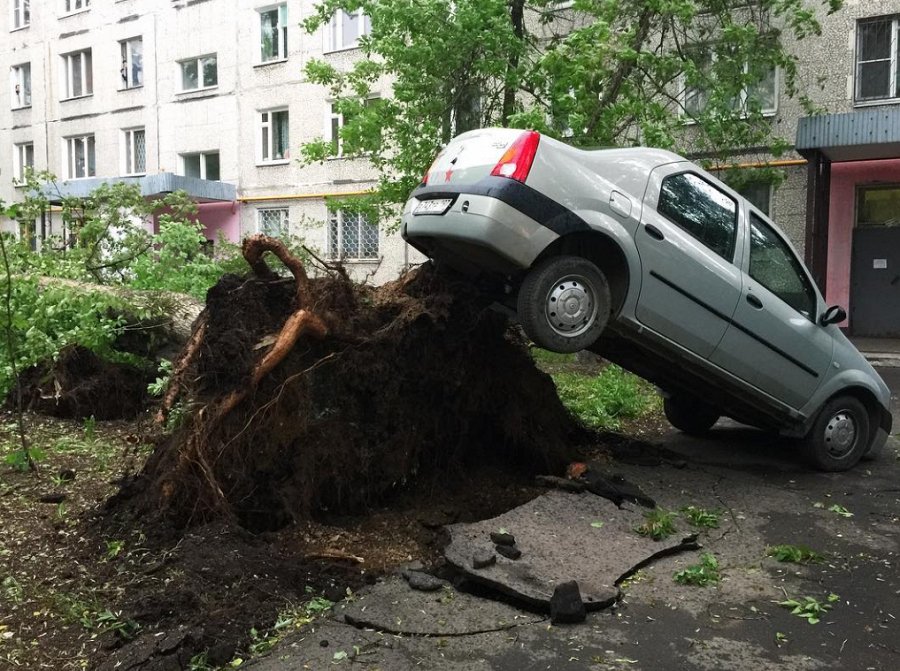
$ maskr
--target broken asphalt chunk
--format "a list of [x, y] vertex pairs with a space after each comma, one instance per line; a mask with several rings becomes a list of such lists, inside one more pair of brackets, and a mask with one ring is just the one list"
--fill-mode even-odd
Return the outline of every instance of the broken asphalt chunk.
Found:
[[438, 590], [446, 584], [444, 581], [429, 574], [419, 571], [409, 571], [407, 579], [410, 587], [415, 590], [429, 592]]
[[514, 536], [507, 532], [491, 532], [490, 537], [492, 542], [499, 546], [513, 546], [516, 544], [516, 540]]
[[571, 580], [557, 585], [550, 600], [551, 622], [555, 624], [570, 624], [583, 622], [586, 618], [586, 609], [581, 597], [577, 581]]
[[483, 569], [496, 563], [496, 554], [490, 549], [483, 548], [475, 550], [472, 557], [472, 565], [474, 569]]

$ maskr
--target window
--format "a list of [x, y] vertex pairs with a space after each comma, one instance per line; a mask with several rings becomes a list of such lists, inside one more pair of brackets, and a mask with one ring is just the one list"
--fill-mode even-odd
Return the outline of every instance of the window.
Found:
[[12, 108], [31, 107], [31, 70], [30, 63], [27, 63], [11, 67], [11, 98]]
[[272, 237], [283, 237], [289, 233], [289, 210], [286, 208], [267, 208], [258, 210], [258, 228], [259, 232]]
[[369, 18], [360, 10], [349, 13], [339, 9], [332, 17], [328, 26], [328, 34], [326, 50], [331, 51], [353, 48], [358, 46], [359, 38], [371, 32], [371, 23]]
[[857, 226], [865, 227], [874, 226], [900, 226], [900, 185], [893, 184], [859, 188], [857, 199]]
[[808, 318], [813, 319], [815, 310], [815, 294], [809, 281], [796, 257], [784, 241], [758, 216], [751, 212], [750, 219], [751, 245], [749, 274], [754, 279], [790, 306]]
[[[758, 80], [742, 88], [738, 95], [731, 103], [731, 109], [745, 113], [756, 108], [764, 115], [771, 115], [777, 111], [778, 95], [778, 83], [777, 68], [773, 66], [766, 70]], [[686, 83], [684, 87], [684, 112], [691, 117], [702, 114], [709, 102], [709, 91], [699, 83]], [[690, 55], [700, 73], [701, 78], [710, 76], [717, 58], [716, 54], [708, 48], [698, 48]], [[749, 73], [749, 66], [745, 63], [742, 68], [744, 77]]]
[[855, 95], [858, 102], [881, 100], [900, 97], [900, 16], [860, 21], [857, 27], [856, 70], [856, 78]]
[[123, 152], [122, 156], [123, 174], [129, 175], [138, 174], [144, 174], [146, 171], [146, 137], [144, 128], [137, 128], [123, 130]]
[[64, 83], [63, 87], [64, 99], [76, 98], [92, 94], [92, 53], [90, 49], [62, 55]]
[[11, 26], [13, 30], [26, 27], [30, 25], [30, 0], [12, 0], [11, 5], [12, 14], [11, 19]]
[[768, 216], [771, 216], [771, 201], [772, 185], [768, 182], [749, 182], [736, 190], [754, 206]]
[[65, 138], [66, 175], [67, 179], [75, 179], [96, 176], [95, 153], [95, 140], [93, 135], [82, 136]]
[[28, 169], [33, 169], [34, 165], [34, 147], [33, 143], [14, 144], [14, 171], [13, 173], [14, 181], [19, 182], [23, 180]]
[[219, 152], [200, 152], [198, 153], [190, 153], [181, 155], [182, 161], [182, 169], [185, 176], [209, 180], [220, 180]]
[[260, 28], [261, 62], [264, 63], [272, 61], [283, 60], [287, 58], [287, 4], [283, 4], [259, 10], [260, 18]]
[[362, 213], [339, 211], [330, 212], [328, 248], [329, 256], [334, 259], [376, 259], [379, 251], [378, 228], [371, 224], [367, 216]]
[[666, 177], [663, 181], [657, 210], [664, 216], [726, 260], [731, 261], [733, 257], [737, 224], [737, 204], [733, 199], [697, 175], [690, 173], [683, 173]]
[[68, 14], [69, 13], [73, 13], [82, 10], [90, 8], [90, 0], [64, 0], [64, 12]]
[[217, 57], [215, 53], [211, 55], [205, 56], [182, 61], [179, 64], [181, 75], [181, 91], [189, 91], [203, 89], [217, 86]]
[[[326, 121], [326, 126], [325, 133], [331, 144], [332, 148], [332, 154], [335, 156], [344, 156], [343, 141], [341, 137], [341, 130], [345, 124], [350, 122], [353, 117], [343, 113], [339, 112], [336, 105], [333, 102], [329, 107], [329, 111]], [[362, 103], [363, 107], [367, 108], [379, 99], [376, 97], [363, 99]]]
[[287, 160], [290, 156], [289, 147], [289, 119], [288, 110], [271, 110], [260, 113], [260, 132], [259, 136], [260, 144], [259, 160], [263, 163]]
[[122, 63], [120, 70], [121, 81], [120, 88], [127, 89], [139, 87], [143, 85], [142, 37], [138, 37], [120, 42]]

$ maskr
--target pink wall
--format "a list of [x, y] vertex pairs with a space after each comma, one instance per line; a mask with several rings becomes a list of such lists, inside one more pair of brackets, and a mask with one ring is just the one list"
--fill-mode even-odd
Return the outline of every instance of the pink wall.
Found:
[[208, 239], [217, 240], [220, 232], [230, 242], [240, 242], [240, 212], [238, 203], [226, 202], [199, 204], [199, 219], [205, 228], [204, 234]]
[[850, 273], [851, 267], [852, 233], [855, 222], [856, 186], [863, 185], [893, 183], [900, 183], [900, 159], [890, 159], [840, 163], [832, 163], [829, 214], [829, 230], [826, 287], [826, 299], [829, 305], [840, 305], [850, 312]]

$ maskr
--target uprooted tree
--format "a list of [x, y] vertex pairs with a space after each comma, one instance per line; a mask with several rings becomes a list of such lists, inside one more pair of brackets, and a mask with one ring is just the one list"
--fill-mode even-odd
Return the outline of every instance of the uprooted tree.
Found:
[[[437, 272], [428, 264], [378, 288], [353, 284], [343, 273], [332, 271], [310, 279], [302, 263], [276, 239], [254, 236], [244, 241], [243, 254], [253, 272], [248, 276], [226, 275], [209, 291], [207, 305], [176, 365], [158, 420], [177, 412], [185, 418], [181, 427], [158, 444], [139, 479], [119, 497], [142, 511], [160, 511], [180, 525], [222, 515], [255, 530], [276, 528], [322, 509], [352, 510], [381, 499], [420, 478], [462, 476], [471, 461], [499, 460], [535, 471], [559, 468], [570, 456], [580, 430], [559, 401], [550, 378], [536, 369], [524, 343], [508, 331], [506, 319], [489, 308], [468, 284]], [[291, 273], [286, 277], [272, 270], [263, 258], [267, 251], [275, 255]]]

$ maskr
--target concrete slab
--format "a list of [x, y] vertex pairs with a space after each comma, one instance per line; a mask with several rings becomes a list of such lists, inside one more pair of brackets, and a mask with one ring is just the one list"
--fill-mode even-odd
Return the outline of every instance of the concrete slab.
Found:
[[385, 633], [424, 636], [458, 636], [507, 630], [521, 625], [545, 621], [547, 617], [525, 612], [500, 602], [484, 599], [457, 591], [449, 586], [437, 592], [429, 593], [414, 590], [401, 578], [392, 578], [359, 595], [353, 602], [340, 604], [336, 612], [338, 616], [342, 615], [347, 623], [357, 627], [376, 629]]
[[[444, 553], [447, 561], [471, 579], [541, 610], [548, 610], [550, 599], [557, 584], [571, 580], [577, 581], [587, 610], [596, 610], [613, 604], [619, 595], [618, 582], [637, 569], [658, 557], [696, 547], [691, 536], [680, 536], [658, 542], [639, 535], [633, 529], [643, 521], [643, 511], [635, 506], [617, 507], [607, 500], [592, 494], [551, 491], [520, 507], [494, 518], [470, 524], [457, 524], [449, 527], [451, 541]], [[495, 565], [476, 570], [472, 565], [472, 557], [480, 550], [493, 547], [489, 534], [502, 528], [514, 535], [522, 555], [518, 561], [499, 556]]]

